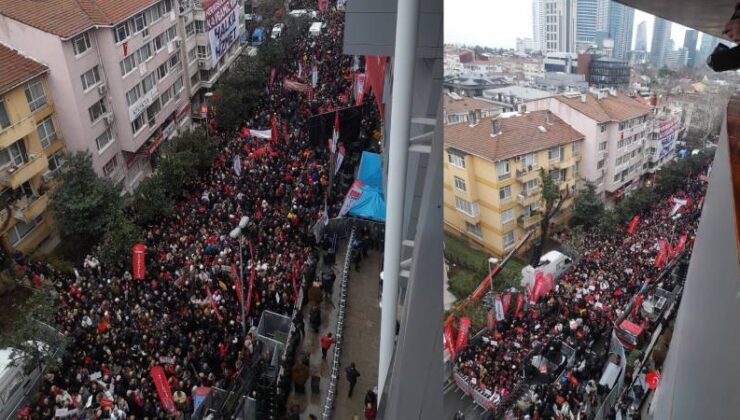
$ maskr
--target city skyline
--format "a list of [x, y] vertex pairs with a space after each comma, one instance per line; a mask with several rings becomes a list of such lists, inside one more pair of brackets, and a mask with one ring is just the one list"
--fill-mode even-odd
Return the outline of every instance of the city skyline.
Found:
[[[493, 48], [516, 48], [516, 38], [529, 38], [534, 39], [533, 28], [533, 1], [526, 1], [513, 3], [502, 0], [462, 0], [454, 3], [445, 3], [444, 22], [445, 44], [477, 45]], [[648, 48], [651, 43], [655, 16], [635, 9], [630, 49], [634, 49], [637, 37], [637, 28], [640, 23], [645, 21]], [[677, 23], [672, 23], [670, 37], [676, 46], [683, 46], [686, 27]], [[496, 28], [483, 33], [479, 28]], [[470, 14], [468, 10], [476, 10], [481, 13]]]

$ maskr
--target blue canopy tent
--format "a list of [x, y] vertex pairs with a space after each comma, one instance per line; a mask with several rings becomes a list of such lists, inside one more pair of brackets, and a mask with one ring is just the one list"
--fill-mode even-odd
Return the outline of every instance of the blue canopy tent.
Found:
[[363, 151], [362, 154], [357, 177], [363, 184], [362, 189], [362, 193], [349, 210], [348, 214], [352, 216], [381, 222], [385, 222], [385, 203], [381, 162], [381, 157], [379, 154]]

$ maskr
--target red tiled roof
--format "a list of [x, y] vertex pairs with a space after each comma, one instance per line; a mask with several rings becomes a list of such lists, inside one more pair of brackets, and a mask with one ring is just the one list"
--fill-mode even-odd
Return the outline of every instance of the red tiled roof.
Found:
[[[577, 131], [553, 114], [550, 114], [550, 124], [546, 123], [546, 111], [537, 111], [510, 117], [498, 117], [483, 118], [480, 123], [473, 127], [468, 124], [445, 125], [444, 134], [445, 145], [495, 162], [501, 160], [582, 140], [585, 136]], [[497, 118], [500, 123], [501, 133], [492, 137], [492, 121]], [[546, 133], [539, 130], [540, 126], [545, 127]]]
[[651, 108], [637, 100], [623, 94], [619, 93], [615, 96], [608, 95], [604, 98], [599, 100], [591, 94], [586, 94], [586, 103], [581, 102], [581, 96], [570, 98], [561, 95], [556, 97], [556, 99], [566, 104], [572, 108], [593, 119], [600, 123], [612, 121], [622, 121], [627, 120], [641, 116], [651, 112]]
[[80, 33], [94, 26], [112, 26], [156, 3], [158, 0], [0, 0], [0, 14], [46, 32], [57, 35], [63, 38], [68, 38]]
[[449, 114], [455, 114], [466, 113], [469, 111], [478, 109], [483, 110], [494, 109], [498, 108], [498, 106], [489, 102], [478, 99], [468, 97], [464, 97], [460, 100], [456, 100], [446, 94], [444, 96], [444, 109]]
[[19, 53], [15, 50], [0, 44], [0, 94], [4, 93], [24, 82], [38, 75], [43, 73], [47, 70], [46, 66]]

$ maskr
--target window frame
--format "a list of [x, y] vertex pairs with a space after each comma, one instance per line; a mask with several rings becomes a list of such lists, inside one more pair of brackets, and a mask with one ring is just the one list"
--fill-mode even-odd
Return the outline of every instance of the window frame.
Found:
[[[98, 69], [99, 65], [95, 65], [87, 71], [80, 76], [83, 89], [83, 92], [88, 92], [98, 85], [101, 81], [100, 74]], [[93, 76], [94, 82], [90, 84], [87, 80], [87, 75], [90, 74]]]
[[[501, 212], [501, 224], [504, 225], [509, 223], [513, 221], [514, 219], [514, 213], [513, 208], [511, 208]], [[509, 217], [505, 219], [504, 215], [507, 215], [508, 213]]]
[[[37, 133], [41, 144], [44, 149], [50, 146], [57, 138], [56, 128], [54, 124], [53, 119], [51, 115], [49, 115], [36, 125]], [[49, 132], [46, 123], [50, 123], [51, 127], [51, 132]], [[44, 135], [43, 136], [40, 130], [42, 127], [44, 131]]]
[[[512, 231], [507, 232], [502, 235], [502, 244], [505, 250], [506, 249], [507, 249], [514, 245], [515, 241], [515, 237], [513, 229]], [[511, 237], [511, 241], [506, 241], [509, 236]]]
[[[104, 99], [101, 98], [88, 108], [91, 124], [95, 124], [102, 119], [102, 118], [107, 112], [107, 108]], [[98, 105], [100, 109], [99, 114], [95, 117], [95, 111]]]
[[[131, 31], [128, 20], [118, 25], [113, 28], [114, 32], [114, 39], [116, 44], [120, 44], [130, 38], [132, 34]], [[124, 29], [125, 36], [121, 38], [120, 29]]]
[[[40, 109], [42, 109], [48, 105], [45, 93], [43, 84], [41, 78], [38, 77], [24, 84], [24, 89], [29, 106], [31, 112], [35, 112]], [[40, 91], [40, 96], [32, 99], [30, 94], [36, 93], [31, 89], [37, 87]], [[37, 106], [33, 105], [39, 101], [40, 99], [44, 102]]]
[[[109, 126], [104, 132], [97, 136], [95, 140], [97, 149], [99, 154], [102, 154], [113, 142], [114, 138], [111, 130]], [[101, 146], [100, 139], [103, 137], [107, 137], [107, 141]]]
[[465, 169], [465, 158], [462, 156], [454, 153], [448, 152], [448, 161], [450, 165], [460, 169]]
[[[71, 40], [75, 57], [79, 57], [88, 51], [92, 47], [88, 32], [85, 32], [75, 37]], [[78, 43], [81, 39], [83, 42], [84, 49], [81, 51], [78, 50]]]
[[[132, 106], [143, 96], [141, 90], [140, 84], [137, 84], [129, 90], [125, 94], [127, 106], [130, 107]], [[132, 101], [131, 97], [131, 94], [135, 92], [135, 97]]]
[[116, 170], [118, 167], [118, 154], [116, 154], [104, 165], [103, 165], [102, 169], [104, 176], [109, 177], [113, 174], [115, 174]]
[[[466, 181], [462, 178], [457, 176], [453, 176], [453, 182], [456, 189], [463, 192], [467, 192]], [[463, 186], [461, 188], [460, 184], [461, 185]]]
[[4, 129], [13, 125], [11, 122], [5, 106], [5, 102], [4, 97], [0, 96], [0, 116], [3, 116], [4, 118], [0, 118], [0, 131]]
[[512, 190], [510, 184], [499, 189], [499, 199], [502, 203], [503, 202], [510, 200], [512, 197]]

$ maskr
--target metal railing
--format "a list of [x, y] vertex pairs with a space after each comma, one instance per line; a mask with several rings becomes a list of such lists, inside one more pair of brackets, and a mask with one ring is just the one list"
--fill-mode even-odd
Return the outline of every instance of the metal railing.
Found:
[[337, 381], [339, 377], [340, 362], [343, 343], [343, 330], [347, 301], [347, 287], [352, 258], [352, 249], [351, 245], [353, 242], [357, 233], [355, 228], [353, 227], [350, 233], [345, 258], [341, 279], [340, 288], [340, 299], [337, 312], [336, 338], [336, 342], [334, 346], [331, 372], [328, 389], [321, 416], [323, 420], [327, 420], [331, 419], [336, 393]]

